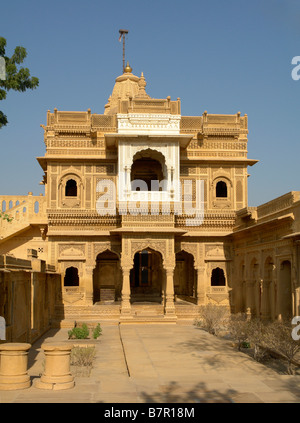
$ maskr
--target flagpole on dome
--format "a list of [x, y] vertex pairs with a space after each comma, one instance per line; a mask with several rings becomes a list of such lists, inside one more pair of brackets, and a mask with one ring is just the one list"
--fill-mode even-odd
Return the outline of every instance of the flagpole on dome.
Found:
[[125, 35], [128, 34], [128, 30], [122, 29], [120, 29], [119, 31], [120, 37], [119, 35], [119, 40], [120, 42], [123, 37], [123, 72], [124, 74], [125, 66]]

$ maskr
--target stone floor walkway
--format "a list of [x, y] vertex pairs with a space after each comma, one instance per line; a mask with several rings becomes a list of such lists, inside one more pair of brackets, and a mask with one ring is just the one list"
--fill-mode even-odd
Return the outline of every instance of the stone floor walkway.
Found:
[[[300, 376], [280, 375], [273, 370], [256, 362], [250, 357], [233, 349], [227, 341], [215, 337], [194, 326], [151, 324], [145, 325], [103, 325], [103, 334], [96, 343], [96, 355], [93, 368], [89, 377], [75, 377], [75, 388], [64, 391], [45, 391], [32, 386], [26, 390], [14, 391], [0, 391], [0, 403], [78, 403], [203, 403], [207, 402], [252, 403], [264, 402], [269, 403], [300, 402]], [[44, 337], [33, 345], [29, 355], [29, 374], [33, 380], [41, 374], [43, 369], [43, 354], [40, 347], [43, 341], [61, 341], [67, 339], [67, 329], [49, 331]]]

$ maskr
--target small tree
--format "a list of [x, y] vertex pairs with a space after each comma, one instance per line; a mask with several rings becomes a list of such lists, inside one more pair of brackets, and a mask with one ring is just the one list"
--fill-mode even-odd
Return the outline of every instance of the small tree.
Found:
[[208, 305], [202, 306], [200, 307], [199, 312], [200, 319], [195, 322], [196, 325], [208, 331], [210, 334], [217, 335], [221, 329], [225, 327], [229, 316], [229, 312], [228, 308], [224, 306], [220, 306], [209, 303]]
[[[11, 90], [22, 92], [26, 91], [28, 89], [35, 89], [39, 84], [38, 78], [30, 76], [30, 72], [28, 68], [22, 67], [18, 68], [19, 65], [23, 63], [27, 55], [27, 51], [24, 47], [18, 46], [15, 48], [14, 53], [11, 57], [6, 56], [6, 39], [0, 36], [0, 57], [4, 58], [5, 64], [5, 79], [0, 79], [0, 100], [4, 100], [7, 96], [7, 92]], [[0, 128], [8, 124], [7, 116], [0, 110]]]
[[293, 327], [290, 321], [275, 321], [268, 325], [268, 330], [266, 336], [266, 341], [270, 349], [278, 353], [285, 358], [288, 364], [288, 369], [287, 367], [288, 374], [292, 375], [295, 374], [295, 366], [293, 363], [295, 356], [300, 350], [300, 343], [292, 338], [292, 331]]

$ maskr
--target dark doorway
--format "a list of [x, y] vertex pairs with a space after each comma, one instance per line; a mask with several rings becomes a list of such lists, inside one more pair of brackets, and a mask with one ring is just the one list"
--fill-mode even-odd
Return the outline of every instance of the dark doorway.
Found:
[[121, 294], [122, 277], [119, 263], [119, 259], [118, 255], [109, 250], [107, 250], [97, 255], [96, 261], [96, 266], [93, 272], [93, 303], [98, 303], [99, 302], [103, 304], [107, 303], [111, 303], [120, 298]]
[[150, 250], [142, 250], [144, 251], [137, 252], [134, 257], [134, 266], [130, 273], [131, 296], [132, 302], [143, 301], [155, 301], [160, 302], [161, 298], [164, 274], [162, 266], [162, 261], [160, 253]]

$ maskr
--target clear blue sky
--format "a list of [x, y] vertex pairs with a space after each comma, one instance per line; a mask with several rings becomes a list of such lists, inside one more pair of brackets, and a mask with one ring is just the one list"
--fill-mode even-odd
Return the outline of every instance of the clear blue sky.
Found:
[[137, 76], [143, 71], [147, 81], [147, 92], [151, 97], [164, 98], [169, 95], [172, 99], [181, 98], [183, 115], [201, 115], [205, 109], [210, 113], [247, 113], [249, 125], [248, 158], [261, 160], [258, 164], [249, 169], [249, 205], [258, 205], [292, 190], [300, 190], [300, 146], [300, 81], [294, 81], [291, 76], [293, 56], [300, 56], [300, 0], [184, 0], [125, 0], [80, 0], [27, 0], [4, 1], [0, 9], [0, 36], [7, 38], [7, 54], [11, 54], [16, 44], [27, 48], [28, 56], [24, 65], [41, 81], [38, 89], [24, 93], [10, 92], [5, 100], [0, 103], [0, 109], [8, 115], [9, 125], [0, 131], [0, 194], [26, 194], [31, 190], [36, 196], [45, 189], [39, 185], [43, 173], [35, 158], [45, 153], [41, 124], [45, 124], [47, 110], [90, 110], [94, 113], [102, 113], [113, 87], [115, 78], [122, 73], [122, 44], [117, 41], [119, 28], [129, 29], [126, 45], [126, 56]]

